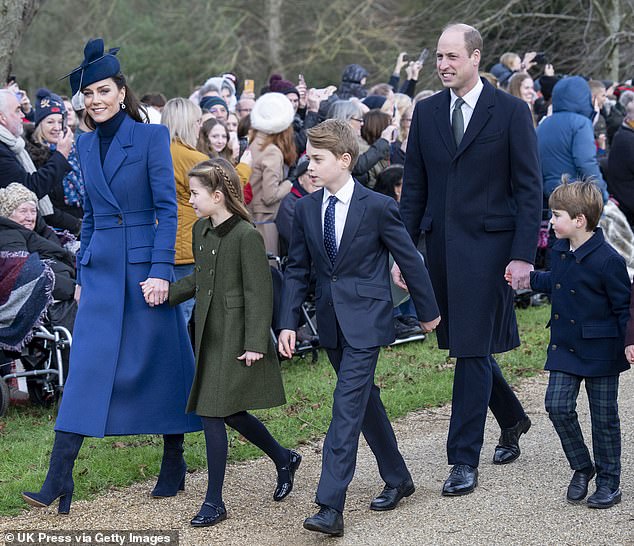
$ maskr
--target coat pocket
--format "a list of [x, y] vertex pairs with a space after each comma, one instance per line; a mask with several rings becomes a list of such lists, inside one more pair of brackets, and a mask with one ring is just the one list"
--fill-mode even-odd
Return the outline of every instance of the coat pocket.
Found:
[[225, 306], [228, 308], [237, 308], [244, 307], [244, 295], [225, 295]]
[[619, 330], [617, 325], [608, 323], [606, 324], [596, 323], [582, 325], [582, 338], [578, 352], [581, 358], [589, 360], [606, 360], [610, 361], [616, 359], [619, 351], [623, 351], [623, 345], [619, 343]]
[[148, 246], [144, 247], [140, 247], [132, 248], [128, 249], [128, 263], [147, 263], [151, 262], [152, 251], [152, 247]]
[[515, 229], [515, 218], [512, 216], [490, 216], [484, 218], [484, 228], [486, 232], [509, 231]]
[[370, 284], [360, 284], [359, 282], [356, 286], [357, 295], [361, 297], [374, 299], [384, 301], [391, 301], [391, 293], [388, 287], [378, 285]]

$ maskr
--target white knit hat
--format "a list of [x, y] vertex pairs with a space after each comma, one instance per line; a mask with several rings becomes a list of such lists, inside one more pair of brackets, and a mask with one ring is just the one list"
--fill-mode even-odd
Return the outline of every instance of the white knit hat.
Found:
[[17, 183], [11, 183], [4, 188], [0, 188], [0, 216], [8, 217], [21, 205], [26, 202], [32, 202], [37, 205], [38, 201], [36, 194], [21, 184]]
[[256, 130], [269, 134], [274, 134], [282, 132], [292, 124], [295, 114], [293, 106], [285, 94], [271, 92], [263, 95], [257, 99], [253, 108], [250, 114], [251, 123], [251, 127]]

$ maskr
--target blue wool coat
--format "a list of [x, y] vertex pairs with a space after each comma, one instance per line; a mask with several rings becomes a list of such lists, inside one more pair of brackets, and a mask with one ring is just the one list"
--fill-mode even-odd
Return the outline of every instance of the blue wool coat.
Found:
[[551, 335], [545, 368], [584, 377], [595, 377], [616, 375], [630, 367], [624, 356], [624, 336], [629, 315], [630, 281], [624, 259], [605, 241], [601, 229], [597, 228], [593, 236], [573, 253], [569, 249], [569, 241], [565, 239], [558, 240], [553, 246], [552, 252], [551, 271], [531, 272], [531, 288], [550, 295], [552, 303], [550, 327]]
[[78, 281], [82, 288], [70, 359], [70, 369], [55, 429], [90, 436], [141, 434], [173, 434], [201, 429], [198, 417], [185, 411], [194, 371], [193, 354], [182, 313], [166, 304], [152, 308], [145, 303], [139, 283], [149, 277], [172, 280], [177, 216], [177, 209], [168, 131], [164, 126], [136, 123], [127, 115], [114, 136], [102, 167], [97, 133], [87, 133], [78, 140], [78, 149], [86, 186], [81, 246], [78, 258]]

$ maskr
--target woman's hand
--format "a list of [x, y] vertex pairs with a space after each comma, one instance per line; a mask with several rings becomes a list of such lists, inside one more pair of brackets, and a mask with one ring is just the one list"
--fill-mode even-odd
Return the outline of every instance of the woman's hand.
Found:
[[245, 361], [246, 366], [249, 367], [255, 362], [261, 359], [264, 355], [261, 353], [250, 351], [245, 351], [241, 356], [237, 357], [238, 360]]
[[77, 304], [78, 305], [79, 305], [81, 293], [81, 285], [77, 285], [75, 286], [74, 295], [74, 299]]
[[149, 278], [140, 283], [143, 293], [144, 298], [147, 304], [152, 307], [165, 303], [168, 297], [169, 287], [169, 283], [167, 280], [156, 278]]

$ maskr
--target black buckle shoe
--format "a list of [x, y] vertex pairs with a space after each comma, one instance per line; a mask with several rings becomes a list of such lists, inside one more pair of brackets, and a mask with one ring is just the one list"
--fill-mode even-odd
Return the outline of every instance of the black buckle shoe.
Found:
[[504, 429], [502, 429], [498, 444], [495, 449], [493, 463], [499, 465], [508, 464], [516, 460], [520, 455], [519, 439], [521, 435], [527, 432], [531, 426], [531, 422], [528, 416], [527, 416], [512, 427]]
[[459, 465], [454, 465], [448, 478], [444, 483], [442, 490], [442, 496], [456, 496], [465, 495], [473, 492], [477, 485], [478, 477], [478, 469], [469, 465], [463, 464], [457, 464]]
[[306, 519], [303, 524], [303, 527], [308, 530], [319, 532], [333, 536], [341, 537], [344, 533], [344, 529], [343, 514], [334, 509], [326, 506], [321, 506], [319, 512], [313, 516]]
[[599, 486], [594, 494], [587, 499], [587, 504], [589, 508], [605, 509], [613, 506], [621, 502], [621, 491], [618, 487], [615, 491], [611, 491], [607, 486]]
[[567, 490], [566, 500], [572, 504], [578, 504], [585, 498], [588, 492], [588, 486], [589, 482], [596, 474], [594, 466], [592, 467], [590, 472], [576, 471], [574, 473]]
[[370, 503], [370, 510], [381, 511], [393, 510], [403, 498], [412, 495], [415, 491], [415, 487], [411, 478], [395, 488], [386, 485], [381, 493]]
[[293, 450], [290, 450], [290, 460], [288, 464], [280, 469], [280, 471], [288, 475], [288, 478], [280, 476], [278, 471], [278, 483], [273, 495], [273, 501], [281, 501], [292, 491], [294, 482], [294, 476], [301, 463], [302, 459], [301, 455], [297, 452]]
[[200, 512], [191, 520], [190, 524], [194, 527], [207, 527], [215, 525], [228, 517], [224, 503], [218, 506], [210, 503], [205, 502], [201, 508]]

